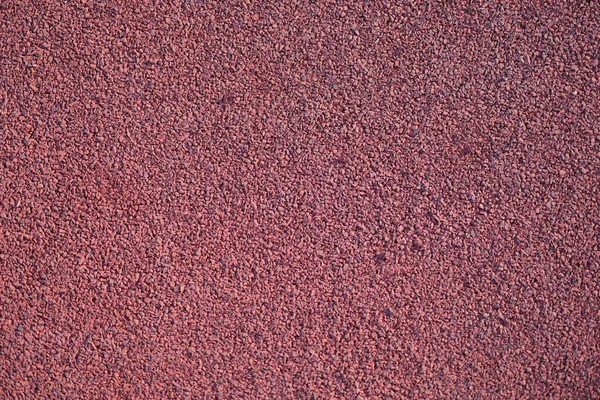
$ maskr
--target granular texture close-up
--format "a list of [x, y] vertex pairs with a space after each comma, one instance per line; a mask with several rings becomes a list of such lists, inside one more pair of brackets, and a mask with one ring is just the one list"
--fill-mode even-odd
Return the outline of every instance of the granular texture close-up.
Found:
[[279, 2], [225, 1], [9, 0], [0, 2], [0, 399], [522, 399], [600, 399], [600, 1], [293, 1]]

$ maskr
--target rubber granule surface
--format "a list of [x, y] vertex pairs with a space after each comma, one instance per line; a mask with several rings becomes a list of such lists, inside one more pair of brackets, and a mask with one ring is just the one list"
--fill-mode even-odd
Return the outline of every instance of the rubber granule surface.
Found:
[[600, 398], [600, 46], [600, 3], [595, 1], [354, 1], [225, 2], [219, 1], [6, 1], [0, 3], [0, 399], [233, 399]]

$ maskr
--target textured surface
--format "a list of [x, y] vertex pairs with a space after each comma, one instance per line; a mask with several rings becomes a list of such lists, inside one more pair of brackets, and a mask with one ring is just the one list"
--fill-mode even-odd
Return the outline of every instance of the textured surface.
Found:
[[301, 398], [600, 398], [599, 364], [600, 152], [600, 7], [597, 1], [521, 2], [373, 2], [285, 2], [275, 5], [184, 0], [165, 3], [90, 1], [3, 1], [0, 10], [0, 398]]

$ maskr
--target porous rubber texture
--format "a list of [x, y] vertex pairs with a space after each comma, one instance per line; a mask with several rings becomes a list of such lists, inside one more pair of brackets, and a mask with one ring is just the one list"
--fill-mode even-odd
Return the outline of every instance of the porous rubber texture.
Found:
[[600, 109], [600, 3], [596, 1], [284, 1], [280, 2], [172, 1], [1, 1], [0, 5], [0, 399], [236, 399], [599, 398]]

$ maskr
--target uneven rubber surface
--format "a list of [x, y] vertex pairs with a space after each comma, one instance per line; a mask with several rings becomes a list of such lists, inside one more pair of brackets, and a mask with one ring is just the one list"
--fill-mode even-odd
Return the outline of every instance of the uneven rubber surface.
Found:
[[9, 1], [0, 3], [0, 399], [231, 399], [600, 398], [599, 304], [600, 232], [600, 3], [593, 1], [516, 2], [416, 1], [297, 2], [144, 1]]

